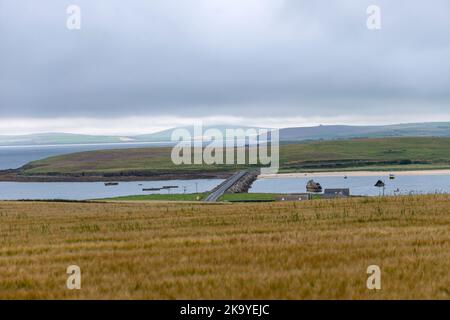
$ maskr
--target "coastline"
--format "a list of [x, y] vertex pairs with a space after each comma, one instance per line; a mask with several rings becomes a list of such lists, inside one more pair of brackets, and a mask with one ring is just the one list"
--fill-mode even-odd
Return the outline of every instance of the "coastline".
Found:
[[[221, 179], [225, 179], [233, 174], [229, 172], [188, 172], [160, 173], [136, 175], [70, 175], [48, 175], [34, 176], [22, 175], [16, 170], [0, 170], [0, 182], [106, 182], [110, 181], [125, 182], [139, 181], [170, 180]], [[450, 175], [450, 169], [431, 169], [429, 170], [389, 171], [349, 171], [311, 172], [286, 173], [270, 174], [262, 174], [258, 176], [258, 180], [267, 179], [282, 179], [305, 178], [334, 177], [373, 177], [388, 176], [393, 173], [396, 176], [409, 176], [413, 175], [417, 176], [436, 175]]]
[[301, 178], [310, 177], [308, 178], [323, 177], [369, 177], [388, 176], [393, 173], [396, 176], [407, 176], [414, 175], [418, 176], [433, 175], [450, 175], [450, 169], [437, 169], [435, 170], [422, 170], [400, 171], [353, 171], [325, 172], [321, 172], [313, 173], [309, 172], [305, 173], [289, 173], [267, 174], [261, 174], [257, 179], [282, 179]]
[[8, 170], [6, 171], [0, 171], [0, 182], [34, 182], [38, 183], [43, 182], [123, 182], [146, 181], [157, 181], [186, 180], [209, 179], [226, 179], [233, 174], [229, 172], [203, 172], [193, 173], [189, 172], [171, 173], [160, 173], [136, 175], [58, 175], [38, 175], [34, 176], [22, 175], [14, 170]]

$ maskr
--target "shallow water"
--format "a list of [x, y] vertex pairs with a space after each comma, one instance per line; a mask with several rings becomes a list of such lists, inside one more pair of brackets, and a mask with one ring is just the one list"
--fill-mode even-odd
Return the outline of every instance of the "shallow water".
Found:
[[[313, 179], [320, 183], [323, 188], [350, 188], [351, 195], [359, 195], [376, 196], [382, 194], [382, 188], [378, 188], [374, 186], [378, 180], [382, 180], [386, 183], [385, 194], [389, 195], [424, 194], [439, 193], [450, 193], [450, 174], [444, 175], [416, 175], [412, 174], [408, 175], [397, 176], [395, 180], [390, 180], [387, 175], [381, 176], [359, 177], [349, 177], [345, 180], [344, 177], [318, 177]], [[302, 178], [270, 178], [257, 180], [253, 185], [250, 191], [252, 193], [302, 193], [306, 192], [306, 184], [312, 177], [306, 177]]]
[[120, 182], [118, 186], [110, 186], [106, 187], [103, 182], [76, 182], [70, 183], [66, 182], [38, 183], [0, 182], [0, 200], [19, 200], [23, 199], [44, 200], [56, 199], [75, 200], [82, 200], [104, 198], [133, 195], [160, 194], [168, 194], [169, 190], [164, 190], [153, 192], [145, 192], [141, 190], [144, 188], [159, 188], [166, 185], [179, 186], [179, 188], [170, 190], [171, 194], [191, 193], [208, 191], [212, 189], [223, 181], [219, 179], [201, 179], [197, 180], [182, 180], [160, 181], [128, 182]]

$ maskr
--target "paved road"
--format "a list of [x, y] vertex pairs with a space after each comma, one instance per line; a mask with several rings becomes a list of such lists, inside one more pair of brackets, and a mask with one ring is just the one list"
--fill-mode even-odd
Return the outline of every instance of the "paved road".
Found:
[[217, 189], [217, 190], [210, 194], [204, 201], [207, 202], [217, 202], [222, 195], [228, 190], [243, 177], [249, 172], [245, 170], [237, 173], [222, 183]]

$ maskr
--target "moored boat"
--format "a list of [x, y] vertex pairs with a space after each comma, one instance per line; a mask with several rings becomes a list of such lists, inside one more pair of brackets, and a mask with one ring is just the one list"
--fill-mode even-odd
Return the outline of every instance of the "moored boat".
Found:
[[146, 188], [142, 189], [142, 191], [159, 191], [162, 189], [160, 188]]

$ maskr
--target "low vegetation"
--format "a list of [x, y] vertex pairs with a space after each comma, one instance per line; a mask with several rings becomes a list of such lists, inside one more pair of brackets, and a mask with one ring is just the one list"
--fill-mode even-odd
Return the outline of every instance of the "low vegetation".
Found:
[[221, 197], [220, 201], [239, 202], [246, 202], [271, 201], [275, 201], [277, 195], [275, 194], [263, 193], [237, 193], [235, 194], [225, 194]]
[[[450, 138], [382, 138], [378, 139], [363, 139], [328, 141], [288, 144], [281, 145], [280, 154], [281, 172], [307, 171], [354, 170], [374, 170], [436, 169], [450, 168]], [[156, 175], [184, 174], [203, 175], [220, 172], [229, 172], [234, 171], [245, 166], [209, 165], [187, 165], [175, 166], [170, 159], [171, 148], [141, 148], [133, 149], [108, 150], [85, 152], [53, 157], [33, 162], [18, 171], [21, 176], [39, 176], [46, 175], [52, 177], [68, 175], [86, 176], [101, 175], [112, 179], [126, 176], [141, 177]]]
[[[200, 193], [198, 194], [178, 194], [164, 195], [160, 194], [144, 195], [127, 196], [110, 198], [104, 199], [99, 199], [97, 200], [110, 201], [191, 201], [200, 201], [207, 197], [207, 193]], [[239, 193], [237, 194], [226, 194], [221, 197], [219, 201], [238, 202], [243, 202], [274, 201], [277, 194], [255, 193]]]
[[[450, 196], [443, 195], [412, 197], [366, 198], [308, 201], [299, 203], [216, 204], [152, 202], [47, 203], [43, 202], [0, 202], [0, 299], [132, 299], [424, 299], [450, 299]], [[370, 291], [366, 288], [367, 266], [380, 265], [382, 272], [382, 290]], [[82, 275], [81, 290], [66, 290], [66, 267], [74, 264], [80, 266]]]
[[203, 192], [198, 194], [159, 194], [141, 195], [127, 196], [119, 197], [104, 199], [100, 199], [98, 200], [113, 201], [191, 201], [199, 201], [203, 200], [206, 196]]

